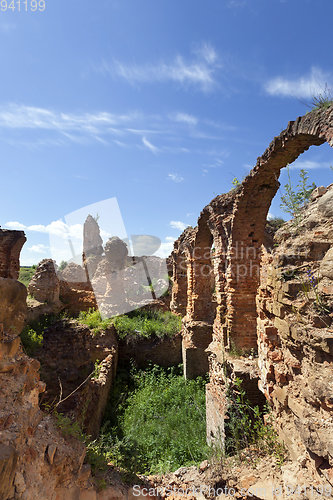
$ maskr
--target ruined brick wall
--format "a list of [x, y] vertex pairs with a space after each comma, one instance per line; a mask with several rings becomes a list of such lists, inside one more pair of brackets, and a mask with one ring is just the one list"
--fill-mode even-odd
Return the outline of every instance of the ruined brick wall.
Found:
[[333, 308], [333, 227], [330, 214], [333, 213], [333, 184], [325, 195], [313, 201], [303, 213], [301, 223], [295, 228], [290, 222], [277, 232], [275, 240], [279, 245], [271, 255], [267, 254], [263, 260], [261, 282], [257, 299], [258, 309], [258, 339], [260, 378], [260, 387], [268, 400], [272, 403], [276, 425], [294, 460], [303, 457], [304, 464], [317, 468], [328, 481], [333, 480], [333, 332], [332, 328]]
[[10, 230], [0, 229], [0, 277], [7, 278], [18, 279], [20, 266], [19, 259], [20, 252], [22, 247], [26, 240], [25, 235], [23, 231], [16, 231]]

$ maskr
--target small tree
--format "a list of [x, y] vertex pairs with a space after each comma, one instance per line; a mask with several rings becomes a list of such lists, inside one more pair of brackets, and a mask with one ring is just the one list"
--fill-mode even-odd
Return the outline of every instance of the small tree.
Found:
[[290, 214], [295, 220], [296, 225], [298, 225], [300, 221], [300, 212], [301, 210], [309, 200], [312, 192], [316, 188], [316, 184], [307, 185], [308, 179], [307, 171], [303, 169], [300, 170], [300, 180], [296, 187], [299, 189], [294, 191], [291, 180], [289, 165], [287, 165], [288, 177], [288, 183], [284, 186], [285, 194], [281, 196], [281, 201], [280, 208], [285, 212]]
[[63, 259], [60, 263], [59, 267], [58, 268], [59, 271], [63, 271], [67, 266], [69, 264], [65, 261]]

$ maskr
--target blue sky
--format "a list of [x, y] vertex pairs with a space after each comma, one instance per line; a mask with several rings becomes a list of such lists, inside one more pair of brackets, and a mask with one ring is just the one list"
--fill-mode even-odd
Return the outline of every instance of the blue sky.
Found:
[[[302, 103], [327, 84], [333, 88], [331, 24], [333, 5], [331, 0], [143, 0], [46, 0], [41, 3], [14, 4], [15, 11], [1, 2], [0, 21], [0, 126], [1, 172], [0, 224], [3, 228], [24, 229], [28, 238], [21, 255], [21, 265], [31, 265], [52, 254], [59, 261], [68, 255], [67, 232], [75, 242], [80, 240], [82, 220], [69, 214], [82, 214], [82, 207], [88, 206], [93, 216], [102, 214], [104, 240], [116, 230], [124, 235], [153, 235], [161, 239], [160, 256], [167, 256], [172, 248], [172, 243], [187, 225], [195, 226], [200, 211], [216, 195], [230, 190], [233, 177], [243, 178], [276, 135], [307, 109]], [[302, 155], [291, 170], [296, 184], [299, 168], [307, 168], [311, 181], [326, 185], [333, 182], [332, 149], [326, 144], [312, 149]], [[270, 213], [281, 216], [278, 196], [272, 203]], [[60, 250], [53, 242], [55, 237], [66, 243]], [[286, 171], [279, 177], [282, 187], [286, 181]]]

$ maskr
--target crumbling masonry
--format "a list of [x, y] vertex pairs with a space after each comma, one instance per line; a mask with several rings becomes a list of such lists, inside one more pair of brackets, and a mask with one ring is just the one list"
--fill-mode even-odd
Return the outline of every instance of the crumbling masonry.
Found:
[[[286, 263], [281, 256], [273, 261], [263, 245], [267, 214], [272, 200], [279, 186], [278, 180], [281, 169], [294, 161], [312, 145], [319, 146], [326, 141], [333, 147], [333, 107], [323, 110], [315, 110], [289, 124], [287, 128], [274, 139], [240, 186], [228, 193], [216, 197], [201, 211], [197, 227], [186, 229], [175, 243], [172, 255], [174, 283], [171, 310], [183, 314], [183, 357], [185, 376], [190, 378], [205, 373], [209, 364], [210, 382], [207, 386], [207, 433], [210, 440], [220, 436], [223, 440], [223, 421], [226, 409], [225, 389], [226, 385], [225, 372], [226, 359], [230, 350], [259, 351], [259, 367], [253, 366], [255, 384], [260, 377], [260, 389], [275, 406], [278, 421], [288, 420], [288, 432], [281, 433], [295, 456], [303, 455], [308, 458], [333, 465], [333, 442], [323, 433], [321, 437], [305, 430], [309, 422], [303, 418], [309, 413], [309, 403], [305, 404], [303, 390], [311, 369], [320, 373], [321, 380], [332, 381], [333, 339], [332, 330], [326, 328], [320, 332], [326, 338], [325, 357], [309, 353], [310, 334], [289, 338], [292, 308], [291, 284], [280, 290], [281, 281], [276, 277]], [[314, 229], [307, 251], [303, 256], [298, 251], [298, 265], [308, 261], [315, 269], [333, 244], [332, 222], [325, 218], [325, 230]], [[312, 395], [311, 418], [324, 418], [332, 432], [333, 387], [329, 390], [317, 382], [323, 392], [322, 403]], [[250, 384], [251, 378], [244, 367], [243, 374]], [[312, 229], [317, 225], [318, 216], [313, 216]], [[290, 406], [288, 406], [288, 390], [294, 393], [294, 399], [290, 396]], [[326, 287], [326, 294], [332, 294], [333, 287]], [[290, 232], [289, 246], [295, 239]], [[310, 365], [316, 359], [321, 360], [318, 365]], [[321, 327], [330, 325], [331, 317]], [[267, 282], [265, 273], [272, 276]], [[258, 364], [249, 360], [245, 364]], [[295, 289], [300, 290], [299, 282]], [[319, 247], [317, 253], [312, 250]]]

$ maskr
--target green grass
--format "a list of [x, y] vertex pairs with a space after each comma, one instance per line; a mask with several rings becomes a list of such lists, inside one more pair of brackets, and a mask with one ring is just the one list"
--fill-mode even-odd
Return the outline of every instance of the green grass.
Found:
[[200, 377], [195, 380], [185, 380], [182, 373], [182, 366], [165, 369], [155, 365], [143, 371], [127, 370], [123, 369], [117, 378], [106, 411], [100, 437], [89, 445], [88, 455], [97, 457], [103, 455], [107, 461], [124, 468], [133, 473], [163, 473], [175, 470], [181, 466], [197, 464], [208, 457], [209, 449], [206, 442], [205, 395], [205, 381]]
[[181, 330], [181, 318], [170, 312], [155, 311], [148, 311], [139, 309], [129, 313], [126, 315], [118, 316], [108, 319], [102, 320], [99, 311], [90, 310], [87, 312], [81, 312], [78, 319], [80, 323], [85, 324], [97, 334], [102, 330], [107, 329], [112, 323], [115, 327], [119, 338], [122, 339], [128, 338], [129, 336], [134, 337], [148, 338], [155, 335], [161, 338], [166, 336], [172, 337]]
[[29, 284], [31, 280], [31, 279], [34, 274], [36, 270], [36, 266], [29, 267], [21, 266], [20, 268], [18, 281], [22, 282], [27, 288]]
[[55, 322], [59, 318], [54, 315], [46, 315], [39, 319], [31, 322], [25, 326], [20, 335], [23, 346], [28, 356], [33, 356], [36, 352], [42, 345], [43, 341], [43, 333], [45, 329]]

